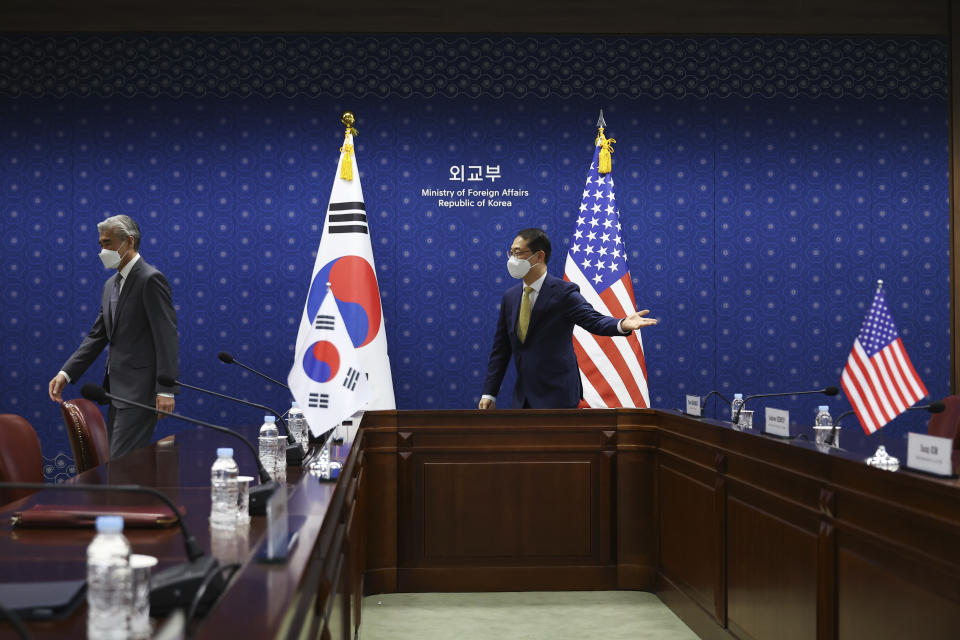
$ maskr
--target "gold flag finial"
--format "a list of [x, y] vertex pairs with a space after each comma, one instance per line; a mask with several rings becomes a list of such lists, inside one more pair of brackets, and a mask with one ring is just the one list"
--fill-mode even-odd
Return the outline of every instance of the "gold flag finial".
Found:
[[600, 116], [597, 124], [598, 128], [598, 135], [594, 144], [600, 146], [598, 173], [603, 174], [611, 173], [612, 168], [612, 162], [611, 155], [613, 151], [612, 145], [617, 142], [614, 138], [605, 138], [604, 131], [606, 124], [601, 110]]
[[350, 136], [354, 136], [358, 135], [358, 131], [354, 128], [355, 118], [354, 114], [349, 111], [345, 111], [341, 117], [341, 122], [346, 128], [344, 145], [339, 150], [344, 154], [341, 165], [340, 178], [346, 180], [352, 181], [353, 177], [353, 167], [352, 154], [354, 150], [353, 145], [348, 141]]
[[341, 122], [346, 128], [346, 132], [354, 136], [358, 135], [358, 131], [354, 128], [355, 120], [356, 122], [355, 115], [350, 111], [345, 111], [341, 117]]

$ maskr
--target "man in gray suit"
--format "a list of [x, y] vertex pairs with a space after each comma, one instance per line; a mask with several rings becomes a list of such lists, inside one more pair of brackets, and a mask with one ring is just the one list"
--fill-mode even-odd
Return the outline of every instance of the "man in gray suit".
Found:
[[[107, 371], [103, 386], [115, 395], [145, 404], [155, 405], [157, 410], [169, 412], [174, 410], [174, 389], [160, 386], [157, 379], [161, 374], [176, 379], [178, 375], [178, 345], [177, 322], [169, 284], [163, 274], [143, 260], [138, 252], [142, 235], [138, 226], [129, 216], [117, 215], [98, 223], [101, 250], [100, 257], [105, 267], [119, 271], [104, 284], [100, 310], [92, 328], [79, 347], [49, 384], [49, 395], [54, 402], [62, 402], [62, 391], [66, 384], [78, 380], [108, 344]], [[113, 400], [108, 413], [111, 458], [123, 455], [150, 442], [157, 422], [157, 413]]]

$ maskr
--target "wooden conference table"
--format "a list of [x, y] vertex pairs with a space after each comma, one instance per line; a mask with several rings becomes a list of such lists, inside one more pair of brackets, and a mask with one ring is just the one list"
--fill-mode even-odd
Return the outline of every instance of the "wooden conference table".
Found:
[[[217, 446], [234, 446], [242, 474], [253, 471], [252, 455], [216, 432], [188, 431], [78, 476], [77, 482], [143, 484], [158, 487], [187, 509], [188, 522], [202, 547], [223, 561], [243, 563], [220, 600], [196, 629], [198, 638], [352, 638], [362, 619], [362, 595], [387, 592], [629, 589], [653, 591], [703, 638], [960, 638], [960, 481], [870, 468], [846, 452], [824, 453], [806, 441], [784, 441], [664, 410], [519, 411], [392, 411], [367, 413], [338, 483], [324, 484], [297, 469], [288, 470], [291, 524], [300, 528], [300, 541], [286, 565], [262, 565], [253, 558], [265, 535], [264, 518], [254, 518], [247, 533], [211, 538], [209, 527], [209, 469]], [[83, 577], [90, 532], [74, 530], [14, 530], [7, 524], [8, 506], [0, 514], [0, 575], [5, 582]], [[159, 569], [185, 560], [178, 530], [127, 531], [135, 552], [159, 556]], [[64, 621], [28, 625], [34, 638], [84, 637], [84, 607]], [[103, 497], [47, 492], [24, 499], [23, 504], [99, 500]], [[11, 626], [0, 622], [0, 637], [12, 637]]]

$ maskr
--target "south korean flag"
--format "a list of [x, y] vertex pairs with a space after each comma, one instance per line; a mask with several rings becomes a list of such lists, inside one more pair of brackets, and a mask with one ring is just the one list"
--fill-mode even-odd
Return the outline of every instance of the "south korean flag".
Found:
[[302, 409], [313, 437], [319, 437], [366, 407], [369, 400], [369, 387], [366, 373], [361, 370], [356, 352], [340, 313], [336, 299], [331, 290], [331, 285], [327, 282], [327, 291], [309, 330], [300, 334], [295, 352], [295, 359], [287, 379], [292, 394]]

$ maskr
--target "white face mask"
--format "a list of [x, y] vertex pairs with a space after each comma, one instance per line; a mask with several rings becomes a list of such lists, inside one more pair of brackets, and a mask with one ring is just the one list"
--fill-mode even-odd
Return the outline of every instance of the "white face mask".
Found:
[[99, 256], [105, 268], [110, 269], [118, 268], [122, 260], [122, 259], [118, 251], [112, 250], [102, 249]]
[[118, 252], [114, 250], [110, 250], [102, 249], [99, 256], [106, 269], [114, 269], [118, 267], [121, 261], [121, 258]]
[[507, 263], [507, 268], [510, 275], [516, 279], [522, 279], [530, 270], [532, 266], [528, 259], [522, 260], [514, 256], [510, 256]]

